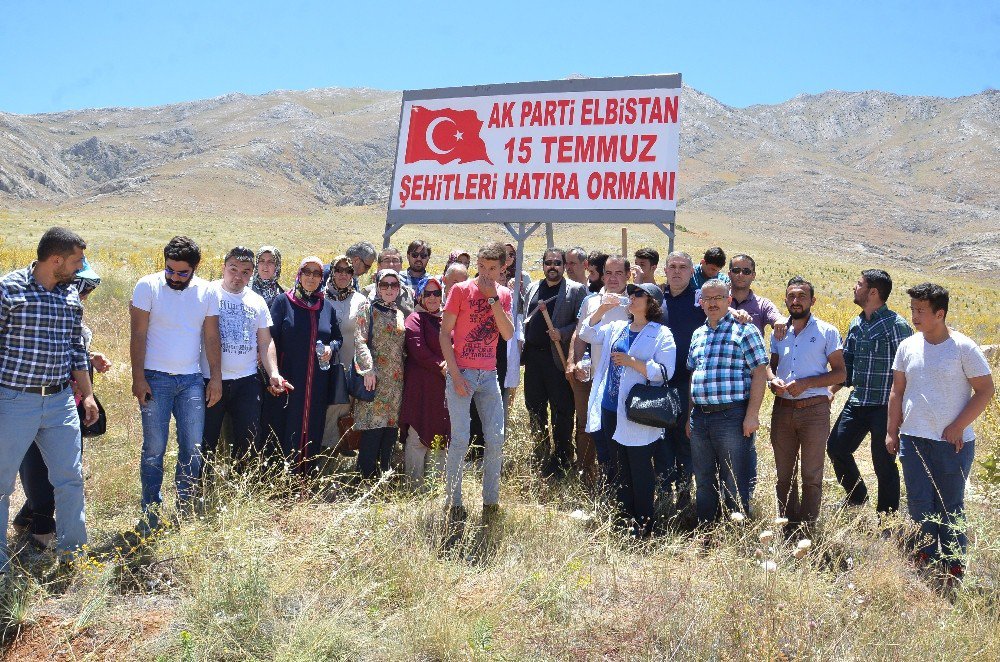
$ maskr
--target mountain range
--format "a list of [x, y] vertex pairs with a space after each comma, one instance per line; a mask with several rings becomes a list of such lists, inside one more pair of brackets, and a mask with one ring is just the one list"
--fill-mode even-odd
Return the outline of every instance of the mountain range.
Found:
[[[873, 91], [802, 95], [778, 104], [734, 108], [688, 86], [682, 91], [678, 223], [690, 229], [704, 222], [805, 251], [836, 254], [867, 254], [880, 261], [908, 263], [912, 266], [992, 273], [1000, 257], [1000, 90], [956, 98], [916, 97]], [[0, 113], [0, 207], [17, 212], [46, 210], [93, 215], [252, 217], [287, 217], [315, 215], [341, 205], [384, 206], [388, 195], [397, 134], [401, 93], [391, 91], [331, 88], [249, 95], [231, 94], [211, 99], [146, 108], [104, 108], [31, 115]]]

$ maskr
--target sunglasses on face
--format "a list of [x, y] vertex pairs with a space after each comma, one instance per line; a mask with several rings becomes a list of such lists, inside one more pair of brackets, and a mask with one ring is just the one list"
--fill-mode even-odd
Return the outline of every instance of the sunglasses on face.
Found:
[[322, 278], [322, 270], [301, 269], [300, 274], [303, 276]]
[[192, 274], [192, 271], [186, 270], [179, 271], [175, 271], [168, 267], [164, 267], [164, 273], [169, 276], [175, 275], [183, 279], [189, 278]]
[[442, 293], [441, 290], [425, 290], [423, 294], [424, 297], [441, 297]]
[[644, 291], [640, 290], [636, 290], [634, 291], [629, 293], [629, 297], [630, 296], [634, 298], [642, 298], [648, 295]]
[[754, 273], [752, 268], [741, 268], [735, 267], [730, 269], [730, 273], [740, 275], [750, 275]]
[[544, 266], [562, 266], [563, 262], [560, 260], [547, 260], [543, 262]]
[[353, 275], [354, 271], [353, 267], [334, 267], [334, 272], [341, 274], [349, 274]]
[[399, 289], [400, 286], [398, 282], [381, 282], [378, 286], [380, 290], [388, 290]]
[[430, 257], [430, 253], [424, 252], [420, 253], [409, 253], [410, 257], [422, 259], [427, 259]]

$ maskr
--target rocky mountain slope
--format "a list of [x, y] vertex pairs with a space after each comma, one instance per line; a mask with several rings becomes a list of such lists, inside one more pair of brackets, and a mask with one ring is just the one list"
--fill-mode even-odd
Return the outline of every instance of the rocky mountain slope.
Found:
[[[692, 228], [700, 221], [727, 225], [804, 250], [869, 253], [878, 258], [936, 267], [991, 270], [1000, 257], [1000, 92], [993, 90], [962, 98], [905, 97], [877, 91], [799, 96], [780, 104], [735, 109], [689, 87], [682, 98], [681, 163], [678, 222]], [[258, 96], [234, 94], [207, 100], [148, 108], [108, 108], [26, 116], [0, 113], [0, 209], [51, 209], [98, 214], [249, 216], [307, 216], [337, 205], [384, 205], [388, 193], [398, 122], [400, 94], [376, 89], [330, 89], [278, 91]]]

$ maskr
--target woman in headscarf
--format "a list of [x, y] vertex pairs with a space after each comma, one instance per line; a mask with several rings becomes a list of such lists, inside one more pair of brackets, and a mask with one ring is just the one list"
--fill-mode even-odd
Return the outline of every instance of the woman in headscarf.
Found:
[[279, 250], [273, 246], [261, 246], [256, 255], [256, 269], [251, 284], [251, 289], [265, 299], [269, 307], [276, 297], [285, 291], [278, 282], [281, 272], [281, 256]]
[[326, 299], [322, 290], [323, 264], [319, 257], [309, 256], [301, 262], [292, 289], [275, 298], [271, 306], [272, 325], [270, 331], [276, 347], [279, 370], [290, 385], [279, 390], [270, 388], [264, 398], [262, 417], [264, 431], [270, 441], [277, 441], [283, 456], [296, 473], [306, 473], [314, 470], [314, 459], [321, 449], [327, 406], [329, 371], [322, 368], [322, 362], [329, 366], [329, 361], [335, 361], [343, 339], [332, 303]]
[[[326, 290], [326, 297], [334, 309], [339, 325], [343, 341], [338, 358], [339, 363], [349, 370], [355, 359], [355, 341], [357, 318], [362, 304], [367, 299], [355, 289], [355, 271], [351, 259], [344, 254], [333, 259]], [[329, 405], [322, 445], [336, 449], [340, 439], [339, 420], [351, 413], [352, 403]]]
[[359, 374], [363, 375], [366, 388], [376, 390], [373, 402], [356, 401], [354, 411], [355, 429], [362, 431], [358, 459], [358, 469], [363, 478], [372, 478], [388, 470], [393, 447], [397, 440], [404, 379], [403, 372], [405, 348], [405, 317], [397, 306], [402, 280], [394, 269], [381, 269], [376, 273], [374, 298], [362, 304], [356, 318], [355, 351], [355, 363]]
[[403, 407], [400, 419], [400, 427], [405, 439], [404, 446], [405, 470], [411, 487], [417, 489], [424, 483], [427, 465], [435, 467], [437, 475], [442, 476], [450, 432], [450, 421], [445, 399], [445, 380], [446, 368], [439, 337], [442, 318], [443, 285], [440, 279], [431, 277], [417, 296], [417, 308], [405, 320], [406, 359], [404, 373]]

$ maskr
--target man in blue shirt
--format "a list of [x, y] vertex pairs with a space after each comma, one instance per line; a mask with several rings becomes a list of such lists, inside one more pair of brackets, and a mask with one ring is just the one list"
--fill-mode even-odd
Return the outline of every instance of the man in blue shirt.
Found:
[[728, 276], [723, 270], [725, 268], [727, 259], [724, 251], [720, 246], [707, 249], [700, 264], [695, 266], [691, 278], [691, 284], [696, 290], [701, 288], [706, 281], [713, 279], [718, 279], [728, 284], [730, 280]]
[[703, 284], [700, 304], [706, 316], [706, 323], [693, 333], [686, 366], [691, 372], [691, 406], [688, 426], [691, 442], [693, 468], [696, 480], [696, 509], [699, 523], [711, 522], [717, 517], [721, 487], [726, 509], [748, 515], [752, 480], [756, 473], [756, 454], [754, 450], [754, 435], [759, 426], [759, 410], [763, 399], [768, 359], [761, 334], [753, 324], [738, 324], [729, 311], [731, 299], [727, 283], [714, 279]]

